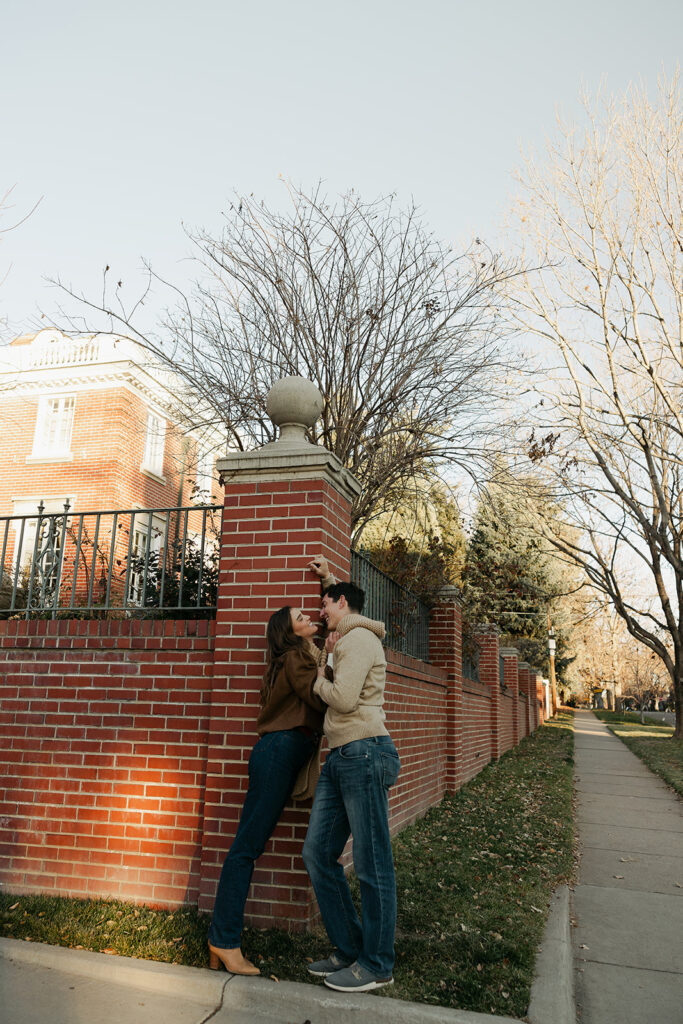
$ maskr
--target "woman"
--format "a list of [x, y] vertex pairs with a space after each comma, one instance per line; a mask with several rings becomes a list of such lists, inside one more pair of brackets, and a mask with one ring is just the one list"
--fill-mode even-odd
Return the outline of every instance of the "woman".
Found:
[[315, 647], [311, 640], [318, 628], [302, 611], [286, 606], [272, 615], [267, 626], [268, 661], [261, 690], [261, 708], [257, 721], [258, 740], [249, 758], [249, 783], [236, 835], [223, 866], [208, 937], [211, 969], [218, 969], [221, 963], [233, 974], [258, 975], [260, 970], [242, 955], [240, 946], [245, 904], [255, 861], [261, 854], [276, 825], [291, 794], [300, 771], [318, 750], [326, 704], [313, 692], [319, 665], [324, 663], [326, 654]]

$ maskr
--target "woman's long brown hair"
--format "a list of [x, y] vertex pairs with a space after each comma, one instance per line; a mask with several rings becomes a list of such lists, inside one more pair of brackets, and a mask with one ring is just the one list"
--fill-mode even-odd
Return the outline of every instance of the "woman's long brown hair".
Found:
[[260, 704], [264, 706], [272, 688], [276, 674], [281, 665], [282, 659], [289, 650], [303, 648], [303, 638], [296, 634], [292, 628], [291, 611], [291, 606], [285, 606], [273, 614], [270, 618], [267, 625], [266, 636], [268, 651], [268, 659], [260, 694]]

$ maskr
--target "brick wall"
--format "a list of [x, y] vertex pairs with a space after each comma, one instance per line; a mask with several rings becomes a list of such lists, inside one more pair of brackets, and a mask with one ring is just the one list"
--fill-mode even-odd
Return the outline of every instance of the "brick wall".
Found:
[[[218, 872], [235, 829], [246, 780], [246, 760], [254, 739], [257, 693], [264, 656], [264, 600], [277, 608], [293, 586], [310, 592], [301, 603], [313, 612], [318, 602], [317, 585], [302, 566], [289, 565], [287, 581], [278, 568], [269, 588], [264, 555], [255, 536], [247, 559], [229, 560], [245, 596], [226, 610], [223, 625], [239, 645], [216, 650], [214, 624], [204, 621], [0, 622], [1, 699], [3, 711], [0, 755], [4, 784], [1, 803], [0, 881], [9, 891], [110, 896], [170, 907], [185, 903], [211, 907]], [[491, 689], [483, 683], [461, 682], [457, 724], [458, 778], [448, 760], [452, 681], [447, 670], [388, 651], [387, 720], [402, 761], [402, 774], [389, 799], [392, 833], [421, 816], [443, 796], [477, 774], [492, 759]], [[256, 871], [246, 917], [254, 926], [304, 927], [317, 912], [300, 856], [308, 815], [308, 805], [289, 806]], [[512, 696], [501, 694], [500, 745], [508, 750], [513, 735]], [[526, 719], [529, 704], [525, 693], [519, 707]], [[329, 551], [341, 576], [344, 564]], [[320, 540], [311, 540], [311, 555]]]
[[196, 903], [198, 893], [214, 623], [203, 621], [151, 622], [16, 621], [0, 622], [2, 734], [0, 757], [4, 786], [0, 805], [2, 884], [12, 891], [36, 891], [83, 896], [104, 895], [162, 905]]
[[520, 739], [522, 739], [529, 734], [529, 721], [528, 698], [527, 693], [519, 692], [518, 717], [518, 727]]
[[491, 698], [489, 688], [483, 684], [466, 679], [463, 683], [463, 711], [461, 723], [463, 754], [463, 764], [460, 782], [463, 783], [472, 778], [488, 764], [491, 759], [491, 732], [490, 728]]
[[504, 692], [501, 696], [501, 723], [500, 744], [501, 754], [509, 750], [515, 745], [514, 732], [514, 722], [517, 712], [512, 694]]
[[390, 822], [393, 833], [423, 815], [428, 808], [439, 802], [446, 789], [447, 713], [448, 687], [442, 670], [395, 652], [387, 651], [387, 723], [401, 759], [401, 773], [397, 783], [390, 793]]

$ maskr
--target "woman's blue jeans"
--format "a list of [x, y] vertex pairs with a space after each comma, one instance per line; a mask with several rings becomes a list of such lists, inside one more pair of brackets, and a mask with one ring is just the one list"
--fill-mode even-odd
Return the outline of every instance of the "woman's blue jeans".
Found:
[[[323, 921], [329, 937], [339, 956], [349, 962], [355, 961], [375, 975], [384, 978], [391, 976], [394, 963], [394, 943], [396, 919], [396, 888], [388, 820], [388, 791], [399, 776], [400, 760], [390, 736], [377, 736], [348, 743], [331, 751], [323, 767], [316, 791], [303, 853], [303, 858], [313, 884]], [[339, 859], [350, 834], [353, 838], [353, 863], [360, 885], [362, 909], [362, 925], [353, 904], [349, 887]]]
[[244, 919], [244, 910], [255, 862], [264, 850], [290, 797], [299, 770], [315, 750], [315, 739], [293, 729], [268, 733], [259, 739], [251, 753], [248, 766], [249, 784], [236, 834], [223, 866], [208, 936], [211, 944], [219, 948], [236, 948], [240, 945]]

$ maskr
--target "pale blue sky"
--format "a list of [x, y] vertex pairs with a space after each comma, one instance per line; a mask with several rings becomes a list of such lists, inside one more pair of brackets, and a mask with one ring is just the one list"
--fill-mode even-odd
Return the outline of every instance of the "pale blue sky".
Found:
[[[142, 256], [182, 288], [196, 273], [181, 223], [218, 229], [233, 188], [285, 205], [287, 198], [278, 174], [307, 186], [323, 178], [332, 193], [354, 186], [366, 199], [393, 190], [406, 202], [414, 197], [435, 233], [457, 244], [476, 233], [497, 244], [522, 145], [538, 148], [553, 127], [556, 109], [577, 114], [581, 81], [593, 89], [605, 75], [609, 90], [620, 90], [642, 76], [654, 87], [658, 72], [672, 73], [681, 52], [683, 5], [679, 0], [551, 3], [533, 0], [473, 4], [450, 0], [344, 0], [340, 3], [212, 0], [98, 3], [94, 0], [4, 0], [0, 22], [0, 74], [2, 81], [0, 192], [13, 185], [12, 206], [0, 223], [5, 228], [44, 196], [34, 215], [16, 231], [0, 235], [0, 316], [10, 321], [4, 338], [30, 328], [39, 308], [52, 315], [59, 297], [41, 278], [58, 275], [92, 296], [98, 294], [105, 262], [133, 293]], [[152, 317], [165, 298], [160, 292], [148, 305]]]

